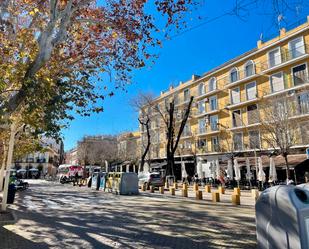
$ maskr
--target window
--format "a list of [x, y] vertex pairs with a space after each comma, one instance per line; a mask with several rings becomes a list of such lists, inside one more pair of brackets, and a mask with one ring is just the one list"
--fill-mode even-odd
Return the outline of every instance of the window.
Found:
[[302, 144], [309, 144], [309, 122], [307, 121], [308, 122], [300, 123], [300, 135], [302, 140]]
[[210, 111], [218, 110], [217, 109], [217, 96], [213, 96], [211, 97], [210, 97], [209, 101]]
[[190, 126], [187, 124], [186, 124], [183, 131], [183, 135], [186, 136], [190, 136], [191, 134]]
[[179, 104], [179, 101], [178, 94], [174, 94], [174, 104], [177, 105]]
[[200, 97], [202, 95], [205, 94], [205, 88], [204, 83], [200, 83], [198, 86], [198, 93]]
[[255, 104], [251, 105], [250, 104], [247, 108], [248, 124], [251, 125], [249, 124], [254, 124], [259, 122], [259, 115], [257, 107], [257, 105]]
[[253, 131], [249, 131], [249, 148], [252, 149], [259, 149], [260, 147], [260, 136], [259, 131], [251, 130]]
[[289, 42], [289, 46], [290, 54], [292, 58], [290, 59], [296, 58], [300, 56], [305, 54], [305, 49], [304, 44], [303, 37], [299, 37]]
[[252, 61], [248, 61], [245, 65], [245, 77], [248, 77], [255, 74], [254, 62], [251, 60]]
[[207, 150], [207, 140], [205, 139], [199, 139], [197, 144], [199, 149], [203, 149]]
[[241, 118], [241, 111], [239, 110], [234, 110], [232, 113], [232, 121], [233, 127], [238, 127], [242, 125]]
[[240, 88], [238, 87], [231, 90], [231, 103], [234, 104], [240, 103]]
[[233, 136], [233, 140], [234, 150], [237, 151], [241, 151], [243, 148], [242, 133], [235, 133]]
[[214, 116], [210, 116], [210, 125], [211, 131], [217, 131], [218, 129], [218, 116], [216, 115], [212, 115]]
[[219, 140], [217, 136], [213, 137], [212, 136], [211, 141], [212, 151], [214, 152], [218, 152], [220, 150], [219, 145]]
[[213, 77], [209, 80], [209, 92], [214, 91], [212, 90], [216, 90], [217, 86], [216, 85], [216, 79], [217, 78]]
[[297, 96], [297, 100], [298, 110], [300, 114], [305, 114], [309, 113], [309, 92], [307, 92]]
[[199, 119], [198, 122], [198, 130], [199, 134], [202, 134], [206, 132], [206, 121], [203, 117], [202, 119]]
[[205, 101], [199, 101], [197, 105], [198, 105], [198, 113], [201, 114], [202, 114], [206, 111], [205, 106]]
[[274, 74], [270, 76], [271, 91], [274, 93], [274, 92], [278, 92], [279, 91], [284, 90], [284, 86], [283, 73], [281, 72]]
[[231, 84], [232, 82], [236, 82], [238, 79], [238, 72], [237, 68], [233, 68], [230, 72], [230, 80]]
[[193, 148], [192, 147], [192, 145], [191, 141], [186, 141], [188, 140], [184, 141], [184, 148], [189, 149]]
[[246, 96], [247, 100], [251, 100], [257, 98], [257, 94], [256, 83], [254, 82], [250, 82], [252, 83], [248, 83], [246, 86]]
[[307, 75], [307, 71], [306, 64], [302, 64], [302, 65], [297, 66], [292, 69], [293, 79], [294, 86], [296, 86], [306, 83], [304, 82], [308, 82]]
[[184, 102], [189, 101], [190, 97], [190, 90], [189, 89], [185, 89], [184, 92]]
[[277, 48], [273, 50], [268, 53], [269, 65], [270, 68], [280, 64], [281, 62], [281, 57], [280, 50], [281, 49]]
[[283, 101], [285, 100], [279, 100], [275, 102], [273, 107], [274, 115], [275, 115], [280, 119], [282, 119], [286, 117], [288, 113], [287, 110], [286, 102]]

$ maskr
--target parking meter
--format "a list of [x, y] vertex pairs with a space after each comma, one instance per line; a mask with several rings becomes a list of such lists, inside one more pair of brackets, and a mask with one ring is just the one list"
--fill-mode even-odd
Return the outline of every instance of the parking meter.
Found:
[[309, 191], [305, 188], [296, 187], [294, 186], [280, 185], [266, 189], [260, 196], [256, 204], [256, 223], [258, 247], [260, 249], [309, 249]]

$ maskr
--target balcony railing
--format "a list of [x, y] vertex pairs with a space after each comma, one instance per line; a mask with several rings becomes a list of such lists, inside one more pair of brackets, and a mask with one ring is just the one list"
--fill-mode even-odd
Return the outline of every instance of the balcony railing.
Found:
[[261, 62], [261, 71], [265, 71], [269, 69], [274, 68], [281, 65], [294, 59], [296, 59], [305, 55], [308, 55], [308, 46], [307, 44], [303, 44], [303, 45], [297, 47], [293, 49], [282, 48], [281, 46], [280, 50], [280, 54], [277, 55], [272, 58], [269, 58], [269, 60]]

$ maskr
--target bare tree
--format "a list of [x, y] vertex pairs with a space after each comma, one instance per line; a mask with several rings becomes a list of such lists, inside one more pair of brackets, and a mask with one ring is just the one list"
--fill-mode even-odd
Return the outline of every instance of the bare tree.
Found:
[[288, 156], [291, 152], [291, 147], [297, 144], [298, 136], [298, 127], [295, 123], [295, 119], [292, 118], [299, 113], [299, 109], [295, 100], [294, 96], [281, 95], [281, 96], [266, 100], [260, 106], [260, 113], [262, 117], [260, 121], [261, 125], [261, 129], [262, 141], [265, 141], [267, 145], [271, 147], [276, 153], [281, 155], [284, 157], [286, 165], [286, 174], [287, 178], [290, 178]]
[[[175, 107], [175, 97], [169, 98], [171, 99], [166, 99], [164, 106], [160, 105], [155, 105], [154, 108], [160, 115], [163, 122], [166, 134], [166, 150], [167, 166], [165, 174], [168, 175], [174, 175], [175, 167], [174, 157], [181, 137], [190, 114], [191, 108], [193, 101], [194, 97], [192, 95], [186, 104], [184, 104], [182, 110]], [[180, 121], [180, 125], [177, 124], [179, 120]]]
[[[138, 113], [139, 111], [139, 116], [138, 120], [140, 125], [142, 129], [142, 131], [146, 131], [146, 136], [144, 136], [144, 132], [142, 135], [141, 133], [142, 139], [142, 145], [143, 151], [141, 156], [140, 169], [142, 172], [143, 170], [147, 155], [149, 156], [149, 152], [151, 145], [151, 135], [150, 130], [151, 122], [153, 117], [151, 111], [151, 103], [153, 102], [154, 98], [152, 94], [150, 93], [139, 93], [136, 97], [131, 100], [131, 105]], [[146, 139], [143, 138], [145, 137]]]

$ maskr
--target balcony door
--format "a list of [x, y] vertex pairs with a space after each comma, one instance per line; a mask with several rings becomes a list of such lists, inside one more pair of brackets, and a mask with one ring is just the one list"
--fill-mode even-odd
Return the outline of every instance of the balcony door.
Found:
[[281, 49], [277, 48], [273, 50], [268, 53], [269, 61], [269, 66], [270, 68], [280, 64], [281, 62], [281, 57], [280, 50]]
[[305, 51], [303, 39], [302, 37], [299, 37], [289, 42], [289, 47], [291, 55], [292, 58], [296, 58], [300, 56], [305, 54]]
[[297, 86], [303, 84], [307, 82], [307, 69], [306, 64], [302, 64], [302, 65], [297, 66], [292, 69], [293, 78], [294, 86]]

